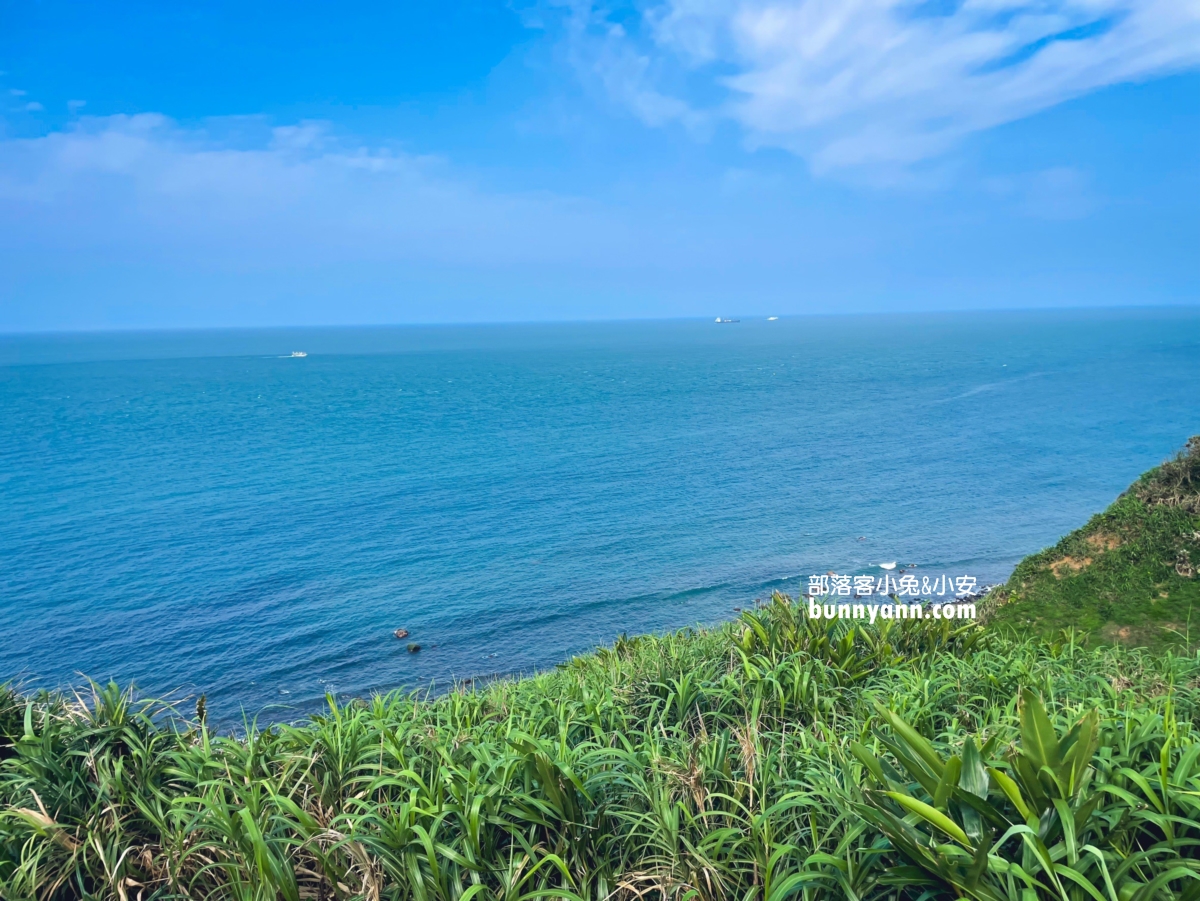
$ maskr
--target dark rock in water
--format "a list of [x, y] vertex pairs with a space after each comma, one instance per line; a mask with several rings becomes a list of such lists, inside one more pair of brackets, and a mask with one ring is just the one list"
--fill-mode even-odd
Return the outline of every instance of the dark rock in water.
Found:
[[409, 634], [408, 630], [403, 628], [399, 628], [394, 631], [394, 636], [398, 639], [402, 639], [407, 638]]
[[421, 650], [421, 645], [417, 643], [409, 643], [407, 646], [407, 650], [411, 653], [415, 653]]

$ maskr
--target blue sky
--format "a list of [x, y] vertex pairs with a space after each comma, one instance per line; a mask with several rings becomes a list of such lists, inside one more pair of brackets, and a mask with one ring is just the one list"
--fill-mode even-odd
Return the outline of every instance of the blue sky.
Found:
[[0, 2], [0, 331], [611, 318], [1197, 303], [1200, 286], [1200, 0], [650, 0], [634, 3], [552, 2], [91, 4]]

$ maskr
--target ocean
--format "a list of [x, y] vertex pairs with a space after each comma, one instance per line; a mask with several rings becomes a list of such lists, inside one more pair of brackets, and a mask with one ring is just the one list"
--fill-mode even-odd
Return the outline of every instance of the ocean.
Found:
[[214, 719], [289, 720], [318, 708], [327, 691], [345, 697], [392, 689], [439, 690], [454, 680], [536, 671], [626, 634], [725, 620], [775, 590], [800, 595], [813, 573], [879, 573], [880, 561], [918, 564], [915, 572], [1001, 581], [1023, 556], [1050, 544], [1111, 502], [1139, 473], [1169, 456], [1200, 428], [1200, 308], [1173, 309], [939, 314], [652, 322], [7, 336], [0, 340], [0, 674], [28, 688], [113, 679], [180, 700], [205, 692]]

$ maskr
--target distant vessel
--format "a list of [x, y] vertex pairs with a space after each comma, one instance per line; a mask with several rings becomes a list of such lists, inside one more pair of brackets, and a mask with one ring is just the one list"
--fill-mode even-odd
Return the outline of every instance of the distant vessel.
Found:
[[737, 323], [741, 321], [736, 319], [723, 318], [718, 316], [715, 320], [716, 323], [720, 324], [733, 323]]
[[293, 358], [302, 358], [307, 356], [307, 353], [303, 351], [293, 351], [290, 356]]
[[768, 317], [767, 321], [777, 321], [779, 317], [775, 316], [770, 316], [772, 317]]

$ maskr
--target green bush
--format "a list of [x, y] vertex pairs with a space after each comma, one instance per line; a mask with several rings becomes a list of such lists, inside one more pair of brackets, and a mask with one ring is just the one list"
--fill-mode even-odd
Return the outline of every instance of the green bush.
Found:
[[[861, 811], [910, 865], [891, 870], [891, 884], [951, 891], [956, 896], [991, 901], [1025, 901], [1066, 898], [1105, 901], [1146, 901], [1154, 896], [1200, 898], [1200, 862], [1193, 853], [1200, 842], [1200, 782], [1196, 765], [1200, 742], [1178, 746], [1153, 715], [1138, 721], [1139, 731], [1159, 748], [1159, 758], [1138, 769], [1139, 755], [1125, 756], [1112, 736], [1105, 738], [1096, 708], [1067, 728], [1055, 728], [1040, 699], [1026, 688], [1021, 699], [1019, 741], [1010, 746], [1004, 763], [989, 761], [995, 740], [980, 746], [974, 737], [965, 738], [960, 753], [945, 757], [898, 716], [880, 707], [880, 716], [892, 727], [893, 737], [878, 739], [903, 769], [899, 771], [856, 742], [851, 749], [865, 765], [876, 788], [868, 789]], [[1102, 762], [1095, 759], [1102, 746], [1106, 753]]]
[[785, 899], [1092, 898], [1107, 901], [1196, 898], [1197, 782], [1200, 658], [1017, 639], [917, 621], [870, 628], [838, 622], [810, 622], [798, 607], [781, 596], [724, 627], [628, 639], [533, 678], [460, 689], [437, 698], [395, 694], [330, 707], [306, 722], [220, 734], [203, 721], [113, 686], [95, 686], [81, 698], [9, 696], [0, 716], [6, 748], [0, 764], [0, 894], [8, 901], [31, 899], [412, 899], [416, 901], [559, 898], [781, 901]]

